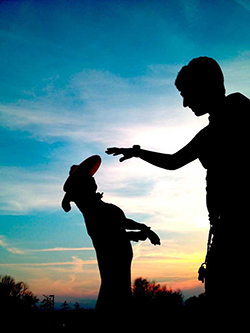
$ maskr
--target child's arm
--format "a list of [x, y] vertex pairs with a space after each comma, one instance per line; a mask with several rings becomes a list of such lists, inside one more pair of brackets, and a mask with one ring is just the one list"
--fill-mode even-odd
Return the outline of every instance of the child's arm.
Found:
[[135, 230], [141, 230], [138, 232], [127, 232], [127, 235], [130, 240], [134, 241], [145, 240], [146, 240], [148, 237], [152, 244], [157, 245], [157, 244], [160, 245], [160, 239], [156, 233], [149, 228], [151, 227], [149, 227], [144, 224], [133, 221], [135, 220], [127, 219], [127, 217], [125, 223], [125, 227], [126, 229]]
[[144, 231], [132, 232], [134, 231], [128, 232], [126, 232], [126, 234], [129, 240], [138, 242], [140, 240], [144, 241], [148, 238], [154, 246], [155, 245], [160, 245], [160, 239], [158, 235], [153, 231], [148, 228], [148, 230]]
[[126, 218], [125, 221], [125, 229], [134, 230], [139, 230], [144, 231], [148, 229], [149, 229], [151, 228], [142, 223], [137, 222], [131, 219]]
[[131, 231], [127, 231], [126, 234], [127, 238], [131, 241], [139, 242], [137, 241], [142, 240], [143, 240], [143, 241], [147, 239], [147, 237], [145, 233], [140, 231], [136, 232]]

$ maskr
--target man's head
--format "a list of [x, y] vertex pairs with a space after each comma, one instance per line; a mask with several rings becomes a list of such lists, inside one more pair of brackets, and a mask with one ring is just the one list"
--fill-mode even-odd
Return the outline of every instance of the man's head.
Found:
[[183, 99], [183, 107], [190, 107], [194, 113], [198, 116], [200, 116], [208, 112], [210, 113], [217, 103], [221, 101], [225, 96], [224, 76], [220, 67], [217, 62], [213, 59], [208, 57], [198, 57], [200, 58], [195, 58], [190, 61], [189, 64], [183, 67], [178, 74], [176, 79], [175, 84], [177, 88], [180, 92]]

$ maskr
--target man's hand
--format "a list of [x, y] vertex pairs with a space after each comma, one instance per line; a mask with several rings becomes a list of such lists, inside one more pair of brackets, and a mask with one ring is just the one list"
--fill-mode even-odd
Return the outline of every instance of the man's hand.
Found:
[[124, 156], [120, 158], [119, 161], [122, 162], [133, 157], [134, 157], [134, 153], [133, 148], [124, 148], [110, 147], [112, 148], [107, 148], [106, 153], [109, 155], [117, 156], [118, 155], [122, 155]]

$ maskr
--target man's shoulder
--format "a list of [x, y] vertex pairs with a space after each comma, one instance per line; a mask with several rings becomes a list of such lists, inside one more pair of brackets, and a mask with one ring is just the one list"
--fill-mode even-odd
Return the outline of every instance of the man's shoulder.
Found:
[[229, 115], [228, 120], [229, 124], [230, 124], [235, 127], [238, 127], [238, 130], [243, 130], [246, 126], [248, 129], [250, 118], [250, 99], [248, 98], [244, 95], [238, 92], [231, 94], [226, 97], [226, 101], [227, 105], [226, 112]]
[[237, 92], [230, 94], [227, 96], [226, 95], [226, 100], [228, 103], [232, 103], [237, 105], [240, 106], [244, 106], [244, 105], [249, 107], [250, 105], [250, 99], [241, 93], [240, 92]]

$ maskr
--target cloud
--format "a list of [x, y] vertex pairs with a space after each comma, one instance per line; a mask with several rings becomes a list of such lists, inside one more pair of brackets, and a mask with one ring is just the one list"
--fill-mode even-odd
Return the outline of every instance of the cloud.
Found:
[[0, 247], [4, 248], [7, 251], [13, 254], [22, 255], [26, 252], [16, 247], [11, 246], [7, 241], [5, 236], [1, 235], [0, 236]]
[[237, 91], [242, 93], [249, 97], [250, 97], [249, 75], [250, 75], [250, 50], [245, 50], [244, 52], [240, 52], [236, 58], [230, 59], [225, 60], [220, 63], [224, 73], [225, 78], [225, 82], [227, 94], [232, 93]]
[[[111, 131], [115, 133], [118, 125], [118, 132], [121, 126], [136, 123], [139, 119], [143, 124], [143, 119], [140, 114], [142, 110], [144, 115], [151, 115], [152, 107], [157, 114], [157, 108], [162, 108], [162, 99], [165, 99], [169, 84], [168, 71], [173, 76], [171, 69], [165, 70], [166, 78], [158, 77], [160, 72], [152, 68], [145, 77], [125, 79], [107, 72], [91, 70], [86, 70], [72, 77], [67, 86], [63, 89], [45, 89], [41, 95], [35, 96], [20, 100], [16, 103], [0, 106], [1, 123], [6, 126], [12, 129], [27, 130], [33, 135], [42, 139], [55, 138], [67, 138], [70, 140], [84, 140], [95, 141], [104, 140]], [[164, 98], [162, 86], [164, 89], [165, 96]]]
[[82, 265], [95, 265], [97, 264], [96, 260], [85, 260], [85, 261], [74, 256], [72, 256], [73, 261], [61, 262], [54, 262], [34, 263], [1, 263], [0, 266], [6, 267], [17, 266], [21, 266], [25, 268], [32, 267], [44, 267], [49, 266], [47, 267], [56, 266], [76, 266], [77, 268], [76, 272], [77, 271], [80, 269], [78, 267], [79, 265], [81, 270]]
[[145, 76], [134, 78], [122, 78], [106, 71], [86, 70], [72, 77], [64, 89], [59, 90], [47, 83], [42, 94], [34, 90], [27, 98], [14, 103], [0, 106], [1, 124], [13, 130], [28, 131], [36, 139], [50, 142], [60, 140], [67, 143], [65, 148], [51, 154], [47, 165], [39, 166], [32, 169], [17, 167], [3, 167], [0, 175], [3, 187], [0, 200], [2, 214], [25, 214], [34, 210], [59, 209], [62, 196], [62, 185], [68, 173], [68, 169], [71, 164], [79, 162], [90, 154], [101, 152], [103, 159], [103, 164], [101, 169], [98, 173], [99, 184], [112, 200], [112, 195], [129, 197], [144, 196], [151, 191], [155, 184], [156, 178], [149, 179], [149, 168], [143, 167], [144, 173], [128, 161], [126, 172], [118, 163], [116, 159], [105, 156], [104, 151], [106, 147], [114, 144], [125, 145], [140, 144], [148, 149], [172, 150], [179, 148], [186, 138], [190, 139], [200, 125], [187, 126], [190, 117], [183, 116], [181, 122], [178, 117], [181, 111], [176, 106], [173, 82], [176, 74], [177, 66], [150, 66]]
[[[97, 261], [95, 255], [88, 257], [88, 259], [82, 259], [75, 255], [69, 257], [70, 259], [66, 261], [60, 261], [55, 254], [52, 255], [53, 252], [65, 252], [94, 251], [94, 248], [90, 247], [70, 248], [59, 247], [44, 249], [21, 249], [12, 246], [6, 236], [0, 235], [0, 247], [4, 248], [7, 251], [15, 255], [18, 255], [18, 257], [14, 257], [16, 260], [16, 262], [12, 262], [0, 263], [0, 267], [17, 270], [20, 272], [22, 270], [29, 270], [32, 277], [36, 271], [42, 272], [49, 271], [52, 275], [58, 272], [71, 273], [82, 273], [87, 271], [91, 271], [91, 266], [97, 267]], [[50, 251], [51, 255], [49, 262], [43, 254]], [[30, 255], [34, 253], [39, 253], [41, 254], [38, 258]], [[52, 261], [54, 257], [58, 260]], [[21, 262], [19, 261], [21, 256]]]
[[[180, 124], [188, 130], [188, 124], [198, 124], [200, 120], [195, 119], [182, 109], [181, 100], [174, 86], [174, 81], [177, 74], [182, 65], [179, 65], [151, 65], [144, 76], [129, 78], [122, 78], [107, 71], [85, 70], [71, 77], [66, 86], [60, 89], [45, 80], [45, 86], [42, 91], [26, 93], [26, 97], [14, 103], [0, 104], [0, 119], [2, 125], [14, 130], [29, 131], [32, 136], [41, 140], [67, 140], [71, 142], [81, 142], [98, 143], [102, 147], [115, 141], [122, 142], [126, 138], [130, 137], [131, 132], [143, 133], [143, 128], [152, 126], [156, 133], [159, 127], [167, 131], [175, 125]], [[242, 89], [244, 93], [249, 94], [248, 82], [249, 72], [249, 52], [245, 51], [236, 58], [220, 62], [225, 73], [228, 92]], [[58, 76], [55, 81], [60, 80]]]
[[29, 285], [32, 286], [32, 290], [36, 295], [51, 294], [56, 295], [57, 302], [61, 297], [63, 302], [67, 296], [71, 302], [74, 297], [92, 299], [96, 299], [98, 294], [100, 282], [100, 277], [91, 274], [87, 277], [86, 273], [78, 274], [80, 273], [70, 273], [69, 275], [61, 277], [56, 277], [51, 274], [46, 276], [34, 277], [29, 279]]
[[92, 251], [95, 249], [92, 247], [87, 247], [73, 248], [57, 247], [53, 248], [37, 249], [31, 249], [26, 251], [33, 252], [57, 252], [74, 251]]
[[[169, 235], [169, 238], [163, 239], [161, 246], [153, 246], [148, 240], [144, 242], [133, 243], [133, 248], [134, 256], [132, 264], [132, 280], [140, 276], [142, 276], [150, 280], [154, 280], [158, 283], [164, 284], [175, 289], [191, 289], [195, 287], [199, 287], [197, 280], [197, 268], [204, 258], [203, 250], [199, 243], [204, 243], [205, 234], [186, 233], [176, 234]], [[68, 260], [47, 262], [46, 260], [39, 262], [21, 262], [0, 264], [0, 267], [11, 271], [18, 272], [18, 276], [23, 271], [29, 274], [28, 283], [32, 291], [38, 294], [47, 294], [52, 293], [58, 295], [62, 293], [68, 297], [77, 296], [87, 297], [92, 296], [96, 298], [100, 284], [100, 280], [97, 263], [97, 259], [82, 259], [75, 255]], [[60, 248], [49, 249], [53, 252], [64, 250]], [[196, 238], [196, 244], [194, 247], [191, 240]], [[66, 248], [67, 252], [73, 249]], [[151, 270], [153, 264], [155, 270]], [[37, 258], [30, 258], [33, 260]]]
[[[132, 280], [140, 276], [141, 276], [149, 280], [153, 280], [175, 290], [176, 289], [181, 289], [185, 295], [194, 295], [194, 288], [198, 294], [204, 292], [204, 286], [197, 280], [197, 269], [204, 260], [205, 255], [206, 237], [206, 232], [177, 232], [166, 235], [168, 234], [163, 235], [161, 246], [153, 246], [147, 241], [134, 245], [134, 258], [132, 266]], [[152, 266], [155, 269], [152, 271]]]
[[[50, 154], [47, 165], [39, 166], [32, 169], [17, 167], [2, 168], [0, 177], [3, 187], [0, 200], [2, 214], [25, 214], [32, 211], [61, 209], [62, 185], [68, 173], [69, 166], [74, 163], [78, 163], [90, 154], [99, 153], [103, 159], [102, 165], [96, 176], [99, 189], [105, 193], [105, 200], [119, 205], [129, 214], [147, 216], [147, 221], [154, 223], [159, 228], [181, 228], [185, 226], [186, 215], [196, 225], [205, 225], [206, 214], [205, 207], [205, 172], [199, 164], [195, 163], [173, 173], [157, 168], [135, 159], [120, 164], [115, 157], [105, 156], [104, 150], [109, 146], [129, 146], [139, 144], [146, 149], [169, 153], [175, 152], [192, 139], [197, 132], [208, 123], [206, 117], [196, 118], [187, 110], [182, 110], [180, 98], [173, 84], [176, 74], [181, 66], [161, 65], [149, 66], [146, 75], [135, 78], [123, 78], [106, 71], [85, 70], [70, 79], [67, 86], [59, 90], [47, 83], [42, 94], [34, 91], [32, 96], [14, 103], [1, 105], [0, 110], [2, 124], [10, 129], [29, 131], [33, 137], [50, 142], [55, 140], [66, 142], [66, 146], [58, 152], [54, 151]], [[228, 92], [244, 89], [245, 94], [249, 89], [247, 84], [249, 75], [249, 53], [245, 52], [236, 58], [221, 62], [225, 74]], [[181, 205], [182, 211], [178, 210]]]
[[[117, 159], [119, 158], [104, 156], [102, 165], [95, 177], [98, 185], [99, 191], [104, 192], [104, 201], [111, 202], [121, 207], [129, 217], [133, 217], [139, 214], [146, 216], [151, 222], [156, 223], [159, 227], [166, 219], [177, 227], [176, 220], [180, 219], [185, 220], [184, 215], [190, 213], [189, 218], [190, 220], [198, 211], [201, 215], [205, 213], [205, 172], [198, 162], [174, 172], [163, 170], [149, 165], [138, 159], [133, 159], [120, 164]], [[67, 176], [69, 166], [70, 162], [63, 161], [59, 161], [51, 167], [38, 168], [5, 167], [1, 168], [2, 189], [0, 201], [1, 209], [1, 214], [25, 214], [36, 211], [61, 211], [61, 202], [63, 195], [62, 186]], [[156, 150], [157, 144], [157, 139], [154, 139], [148, 147]], [[78, 151], [79, 158], [71, 157], [71, 162], [79, 162], [82, 154]], [[160, 145], [159, 151], [164, 151], [164, 142]], [[145, 135], [145, 146], [147, 147], [147, 135]], [[170, 141], [171, 130], [166, 141]], [[182, 205], [182, 211], [180, 212], [179, 208], [180, 202]], [[164, 137], [163, 129], [160, 137]], [[176, 140], [178, 143], [178, 136]], [[170, 221], [174, 218], [173, 222]]]
[[42, 210], [45, 208], [49, 208], [60, 207], [60, 203], [62, 198], [62, 181], [58, 174], [50, 172], [43, 172], [36, 169], [31, 169], [19, 167], [2, 167], [0, 173], [1, 181], [3, 188], [0, 197], [0, 202], [1, 214], [25, 214], [34, 210]]
[[250, 11], [250, 4], [248, 0], [236, 0], [236, 2], [249, 11]]
[[187, 21], [188, 24], [190, 25], [194, 25], [198, 22], [200, 14], [199, 6], [200, 4], [200, 0], [189, 0], [187, 1], [183, 0], [179, 0], [179, 2], [182, 7], [183, 13], [184, 11], [184, 16]]

